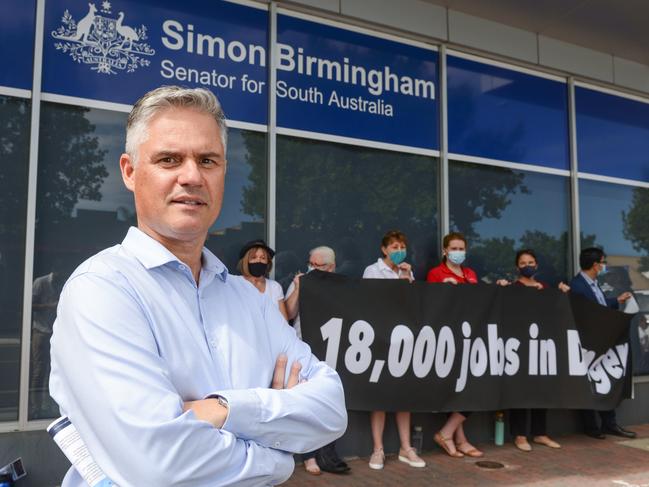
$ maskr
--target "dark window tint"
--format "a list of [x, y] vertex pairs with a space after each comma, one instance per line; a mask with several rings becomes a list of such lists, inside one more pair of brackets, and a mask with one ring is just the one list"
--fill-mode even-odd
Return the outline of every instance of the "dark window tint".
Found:
[[320, 245], [330, 246], [336, 251], [337, 271], [352, 277], [361, 277], [365, 267], [375, 262], [380, 256], [381, 237], [389, 230], [399, 229], [408, 237], [408, 262], [413, 265], [416, 279], [424, 279], [426, 271], [437, 258], [438, 221], [437, 216], [437, 159], [429, 157], [295, 138], [279, 137], [277, 157], [277, 278], [286, 288], [296, 270], [305, 271], [309, 250]]
[[223, 203], [220, 215], [210, 230], [207, 246], [226, 264], [231, 273], [239, 273], [236, 269], [239, 251], [244, 244], [252, 239], [266, 238], [267, 174], [266, 137], [264, 133], [233, 129], [228, 132], [227, 158], [228, 162]]
[[450, 166], [449, 183], [451, 228], [462, 232], [468, 237], [467, 262], [484, 281], [493, 282], [499, 278], [515, 279], [517, 275], [514, 262], [516, 250], [523, 248], [535, 249], [539, 263], [539, 279], [554, 285], [570, 276], [570, 249], [569, 240], [570, 216], [569, 179], [566, 177], [458, 162], [452, 162]]
[[25, 243], [25, 233], [30, 124], [30, 101], [21, 99], [0, 96], [0, 155], [3, 162], [0, 166], [0, 421], [17, 421], [18, 413], [21, 339], [24, 277]]
[[119, 170], [119, 156], [123, 151], [125, 139], [125, 125], [127, 114], [44, 102], [41, 109], [33, 286], [31, 348], [29, 396], [29, 419], [49, 418], [58, 415], [58, 406], [49, 398], [48, 387], [50, 366], [49, 345], [59, 296], [62, 286], [73, 270], [86, 259], [101, 250], [121, 242], [130, 225], [136, 223], [132, 194], [124, 187]]
[[582, 248], [595, 245], [603, 248], [606, 253], [609, 272], [600, 277], [600, 283], [605, 293], [610, 297], [615, 297], [625, 291], [633, 291], [635, 303], [631, 302], [626, 311], [636, 313], [631, 326], [630, 337], [633, 350], [634, 374], [649, 374], [649, 199], [649, 189], [581, 179], [579, 183], [580, 195], [580, 216], [582, 235]]

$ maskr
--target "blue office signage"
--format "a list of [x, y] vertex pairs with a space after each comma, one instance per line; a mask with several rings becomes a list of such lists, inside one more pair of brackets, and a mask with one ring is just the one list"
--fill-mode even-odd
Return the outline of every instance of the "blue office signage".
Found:
[[0, 57], [3, 67], [0, 71], [0, 86], [30, 90], [32, 86], [32, 72], [34, 49], [36, 0], [3, 0], [0, 9]]
[[267, 44], [268, 12], [263, 9], [225, 1], [209, 2], [198, 0], [173, 1], [129, 0], [48, 0], [46, 4], [44, 46], [43, 92], [132, 105], [144, 92], [161, 85], [176, 84], [210, 89], [218, 95], [229, 119], [261, 124], [267, 124]]
[[432, 49], [399, 42], [352, 30], [292, 16], [280, 14], [278, 18], [277, 79], [277, 127], [433, 150], [438, 150], [438, 52]]

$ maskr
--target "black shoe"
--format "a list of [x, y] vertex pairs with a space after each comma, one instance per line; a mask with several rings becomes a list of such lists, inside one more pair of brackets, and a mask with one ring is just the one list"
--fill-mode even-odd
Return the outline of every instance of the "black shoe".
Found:
[[585, 432], [586, 435], [592, 438], [601, 440], [605, 439], [605, 435], [601, 431], [596, 429], [597, 430], [589, 430]]
[[636, 438], [637, 434], [634, 432], [627, 430], [623, 428], [617, 424], [611, 425], [606, 425], [602, 428], [604, 433], [626, 438]]
[[315, 458], [321, 470], [331, 473], [341, 474], [349, 472], [351, 469], [347, 464], [338, 457], [334, 449], [325, 447], [317, 451]]
[[346, 463], [342, 462], [338, 464], [328, 463], [323, 464], [319, 464], [321, 470], [331, 473], [340, 474], [348, 473], [351, 469]]

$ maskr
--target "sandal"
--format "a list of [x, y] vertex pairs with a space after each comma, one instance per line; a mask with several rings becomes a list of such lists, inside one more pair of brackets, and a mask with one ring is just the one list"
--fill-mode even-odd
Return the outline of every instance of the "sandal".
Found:
[[434, 436], [434, 440], [437, 445], [441, 448], [450, 456], [456, 458], [463, 458], [464, 454], [456, 450], [452, 451], [446, 442], [450, 442], [453, 444], [452, 438], [444, 438], [441, 433], [442, 432], [437, 432]]
[[515, 446], [520, 450], [525, 452], [529, 452], [532, 451], [532, 448], [528, 441], [526, 437], [522, 436], [519, 437], [517, 436], [514, 441]]
[[[479, 458], [483, 456], [484, 456], [484, 452], [480, 451], [467, 442], [457, 444], [456, 447], [461, 453], [467, 456], [474, 458]], [[465, 449], [461, 448], [465, 445], [466, 445], [470, 448]]]
[[557, 449], [561, 448], [561, 445], [556, 442], [550, 438], [546, 436], [539, 436], [533, 438], [533, 442], [539, 444], [546, 446], [550, 448]]

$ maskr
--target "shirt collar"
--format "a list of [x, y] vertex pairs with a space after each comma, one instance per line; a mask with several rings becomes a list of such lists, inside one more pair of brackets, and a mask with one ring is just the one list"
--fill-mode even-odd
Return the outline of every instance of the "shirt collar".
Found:
[[211, 252], [208, 248], [204, 247], [202, 251], [202, 265], [203, 269], [212, 273], [219, 276], [223, 282], [226, 280], [228, 273], [228, 269], [218, 257]]
[[380, 269], [383, 270], [383, 269], [392, 270], [384, 261], [383, 258], [379, 258], [377, 261]]
[[[130, 227], [128, 232], [121, 245], [148, 269], [162, 266], [170, 262], [180, 262], [180, 260], [163, 245], [136, 227]], [[208, 249], [204, 247], [202, 250], [202, 268], [206, 271], [219, 275], [224, 282], [228, 274], [226, 266]]]
[[589, 285], [593, 286], [597, 286], [597, 282], [588, 276], [585, 272], [581, 271], [579, 272]]

